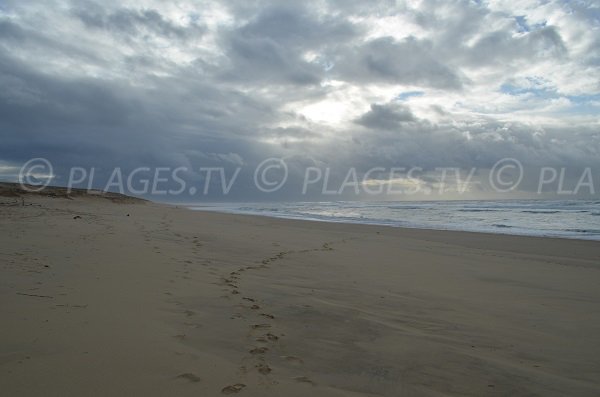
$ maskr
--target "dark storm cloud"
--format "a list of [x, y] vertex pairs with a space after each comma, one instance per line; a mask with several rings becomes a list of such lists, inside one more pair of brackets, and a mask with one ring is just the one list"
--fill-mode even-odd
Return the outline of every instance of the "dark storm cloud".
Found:
[[[0, 139], [4, 145], [2, 152], [3, 160], [21, 163], [34, 156], [48, 157], [56, 166], [98, 167], [108, 172], [115, 166], [131, 169], [141, 166], [178, 166], [182, 164], [199, 168], [202, 158], [205, 164], [220, 165], [228, 163], [217, 155], [208, 163], [202, 153], [254, 152], [251, 146], [256, 136], [256, 125], [269, 120], [275, 115], [271, 106], [257, 98], [250, 97], [231, 89], [223, 89], [204, 82], [192, 71], [181, 71], [178, 78], [155, 79], [152, 87], [135, 87], [125, 80], [117, 81], [49, 75], [34, 69], [6, 53], [0, 52], [0, 81], [5, 89], [0, 94]], [[180, 81], [185, 75], [185, 85]]]

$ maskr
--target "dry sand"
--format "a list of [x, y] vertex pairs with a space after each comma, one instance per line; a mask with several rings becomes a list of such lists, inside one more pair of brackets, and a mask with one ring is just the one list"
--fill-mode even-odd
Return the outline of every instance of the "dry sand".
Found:
[[25, 207], [6, 205], [14, 199], [0, 196], [0, 344], [0, 394], [8, 396], [105, 396], [109, 395], [216, 396], [226, 393], [243, 396], [534, 396], [600, 396], [600, 243], [593, 242], [296, 221], [200, 212], [150, 203], [138, 203], [78, 195], [73, 199], [27, 196]]

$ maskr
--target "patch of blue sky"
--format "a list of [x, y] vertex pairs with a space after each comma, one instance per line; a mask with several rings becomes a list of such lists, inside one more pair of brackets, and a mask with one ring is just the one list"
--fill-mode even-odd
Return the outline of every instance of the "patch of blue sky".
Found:
[[403, 92], [397, 95], [394, 99], [397, 101], [405, 101], [412, 97], [418, 97], [422, 96], [426, 93], [422, 91], [406, 91], [408, 92]]
[[600, 94], [592, 94], [590, 95], [585, 95], [565, 96], [573, 103], [580, 104], [585, 103], [596, 102], [600, 102]]
[[543, 87], [523, 87], [507, 83], [501, 85], [500, 91], [505, 94], [517, 96], [520, 95], [531, 94], [537, 97], [542, 97], [555, 98], [559, 96], [554, 89], [550, 89]]
[[520, 82], [516, 84], [511, 80], [501, 85], [500, 91], [506, 94], [513, 95], [517, 95], [532, 94], [538, 97], [557, 97], [555, 86], [547, 79], [541, 76], [527, 76], [516, 81]]
[[522, 16], [516, 16], [514, 17], [517, 25], [517, 31], [520, 33], [525, 33], [537, 30], [542, 28], [546, 26], [547, 22], [546, 21], [540, 22], [542, 23], [531, 24], [528, 22], [526, 16], [520, 15]]
[[570, 101], [572, 105], [567, 112], [571, 113], [584, 114], [596, 115], [596, 116], [600, 115], [600, 94], [595, 94], [591, 95], [587, 95], [565, 96]]

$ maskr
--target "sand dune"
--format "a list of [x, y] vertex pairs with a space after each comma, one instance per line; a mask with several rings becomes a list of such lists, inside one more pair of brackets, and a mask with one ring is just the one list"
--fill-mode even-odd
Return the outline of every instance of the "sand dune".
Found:
[[133, 200], [111, 200], [79, 193], [67, 200], [59, 194], [27, 196], [26, 206], [12, 205], [8, 197], [0, 207], [0, 314], [0, 389], [4, 395], [24, 396], [137, 395], [215, 396], [224, 394], [254, 396], [400, 396], [483, 395], [600, 396], [600, 244], [596, 242], [403, 229], [369, 226], [308, 222], [200, 212]]

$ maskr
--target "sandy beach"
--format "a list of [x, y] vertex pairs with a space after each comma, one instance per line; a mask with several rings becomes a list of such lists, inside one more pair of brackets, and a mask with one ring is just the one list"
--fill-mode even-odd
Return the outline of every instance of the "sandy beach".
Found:
[[598, 242], [438, 231], [287, 220], [202, 212], [147, 202], [122, 201], [86, 195], [71, 198], [27, 196], [23, 207], [14, 197], [0, 197], [0, 318], [0, 394], [10, 396], [80, 396], [84, 395], [213, 396], [228, 394], [247, 396], [600, 396], [600, 246]]

